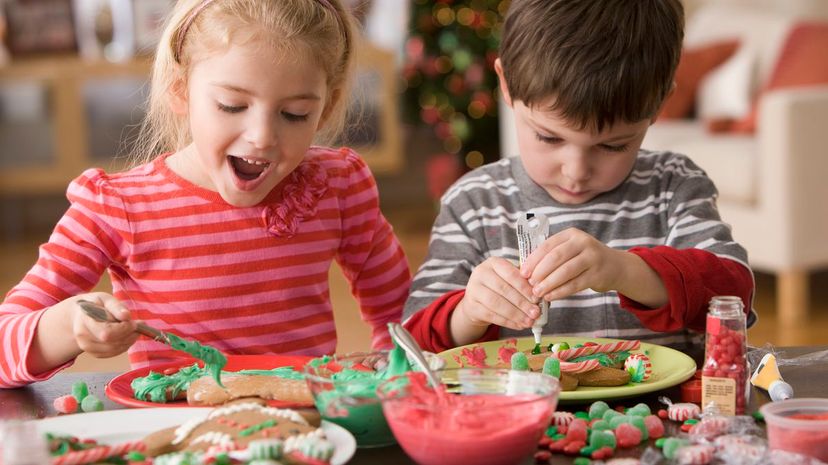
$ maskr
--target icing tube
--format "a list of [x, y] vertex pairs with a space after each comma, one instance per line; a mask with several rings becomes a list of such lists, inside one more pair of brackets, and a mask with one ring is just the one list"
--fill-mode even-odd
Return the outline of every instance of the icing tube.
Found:
[[773, 401], [778, 401], [788, 399], [793, 397], [793, 390], [791, 386], [783, 380], [779, 371], [774, 354], [768, 353], [761, 360], [750, 379], [751, 384], [767, 391]]
[[[549, 231], [549, 223], [547, 217], [543, 215], [527, 212], [518, 219], [516, 225], [516, 231], [518, 242], [519, 261], [521, 266], [528, 256], [543, 242], [547, 239]], [[549, 303], [543, 300], [540, 305], [540, 315], [534, 322], [532, 326], [532, 331], [536, 345], [541, 344], [541, 336], [544, 328], [548, 320]]]

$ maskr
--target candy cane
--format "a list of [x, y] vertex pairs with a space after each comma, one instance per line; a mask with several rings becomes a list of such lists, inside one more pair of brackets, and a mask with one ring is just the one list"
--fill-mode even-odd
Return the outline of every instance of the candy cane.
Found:
[[53, 458], [52, 465], [77, 465], [88, 464], [96, 462], [112, 456], [120, 456], [132, 451], [142, 452], [147, 446], [141, 441], [133, 441], [111, 446], [102, 446], [79, 451], [73, 451], [58, 457]]
[[596, 360], [587, 360], [580, 362], [560, 362], [560, 368], [562, 373], [582, 373], [594, 370], [600, 367], [600, 363]]
[[640, 341], [636, 340], [631, 341], [620, 341], [599, 345], [587, 346], [571, 349], [562, 350], [554, 354], [562, 361], [571, 359], [587, 355], [591, 355], [597, 353], [611, 353], [621, 351], [637, 350], [640, 346]]

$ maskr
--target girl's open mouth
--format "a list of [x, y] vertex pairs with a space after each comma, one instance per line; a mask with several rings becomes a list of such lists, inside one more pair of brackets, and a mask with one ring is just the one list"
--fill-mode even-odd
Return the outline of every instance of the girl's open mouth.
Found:
[[270, 162], [258, 159], [240, 157], [236, 156], [228, 155], [228, 159], [237, 177], [245, 181], [251, 181], [260, 177], [270, 166]]

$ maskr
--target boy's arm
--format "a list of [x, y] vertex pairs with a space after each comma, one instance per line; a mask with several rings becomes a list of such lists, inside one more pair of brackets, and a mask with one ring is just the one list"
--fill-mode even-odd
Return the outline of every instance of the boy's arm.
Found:
[[619, 292], [622, 306], [635, 314], [645, 326], [656, 331], [670, 331], [686, 328], [703, 331], [708, 303], [714, 295], [734, 295], [742, 298], [747, 314], [752, 317], [752, 302], [754, 286], [752, 273], [747, 263], [747, 253], [732, 237], [730, 226], [723, 222], [716, 207], [717, 190], [706, 174], [688, 159], [677, 158], [669, 188], [672, 194], [667, 210], [666, 223], [669, 227], [665, 246], [632, 248], [628, 251], [645, 262], [652, 271], [658, 275], [666, 291], [668, 299], [667, 303], [654, 308], [646, 302], [637, 301], [636, 296]]
[[655, 309], [648, 307], [620, 293], [621, 306], [634, 314], [649, 329], [662, 332], [674, 331], [686, 328], [698, 331], [704, 331], [707, 307], [712, 297], [719, 295], [735, 295], [742, 298], [746, 311], [750, 312], [753, 293], [753, 277], [749, 269], [734, 260], [719, 257], [708, 251], [696, 249], [687, 249], [681, 250], [665, 246], [652, 248], [634, 248], [629, 251], [641, 258], [660, 276], [669, 297], [668, 303]]
[[[412, 334], [423, 349], [436, 353], [456, 347], [451, 332], [451, 319], [459, 303], [465, 295], [465, 290], [449, 291], [435, 300], [425, 308], [415, 313], [405, 321], [405, 326]], [[492, 324], [476, 342], [484, 342], [498, 339], [500, 327]]]

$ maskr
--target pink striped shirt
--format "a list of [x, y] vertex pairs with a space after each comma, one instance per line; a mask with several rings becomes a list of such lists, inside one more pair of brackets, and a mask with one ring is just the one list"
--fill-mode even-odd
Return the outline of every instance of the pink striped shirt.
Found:
[[[161, 329], [214, 346], [228, 354], [329, 354], [335, 352], [336, 336], [327, 275], [334, 258], [341, 267], [360, 306], [363, 319], [372, 327], [372, 347], [390, 346], [386, 323], [400, 320], [411, 277], [403, 251], [379, 208], [375, 181], [363, 160], [354, 151], [312, 147], [304, 162], [257, 206], [241, 208], [226, 204], [218, 193], [195, 186], [172, 172], [164, 162], [168, 155], [159, 156], [152, 162], [123, 173], [109, 175], [98, 169], [89, 169], [69, 185], [67, 195], [71, 205], [40, 252], [39, 259], [20, 284], [10, 290], [0, 308], [0, 387], [13, 387], [48, 378], [63, 366], [47, 373], [30, 373], [25, 364], [39, 318], [45, 309], [65, 299], [92, 289], [106, 269], [110, 274], [114, 293], [130, 310], [133, 317]], [[128, 351], [132, 368], [167, 362], [182, 355], [142, 336]]]

